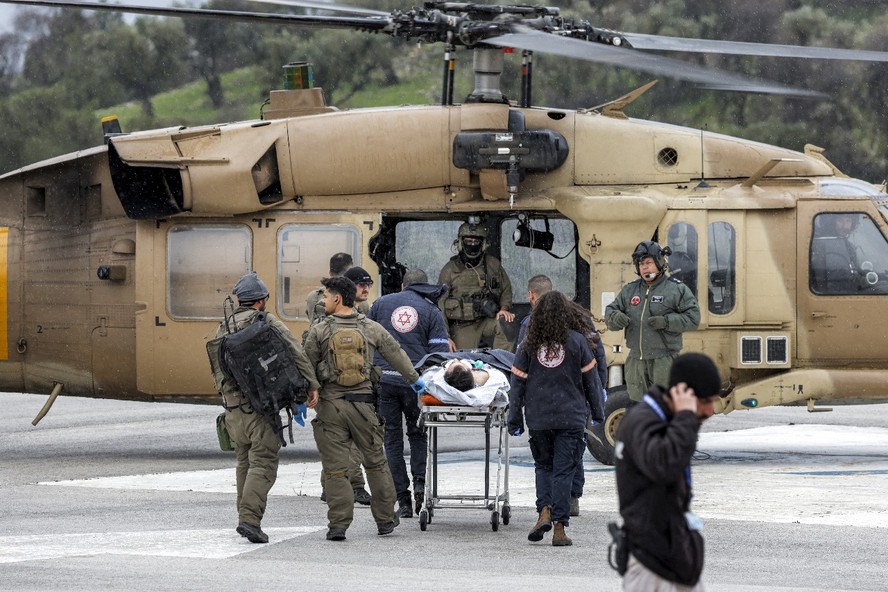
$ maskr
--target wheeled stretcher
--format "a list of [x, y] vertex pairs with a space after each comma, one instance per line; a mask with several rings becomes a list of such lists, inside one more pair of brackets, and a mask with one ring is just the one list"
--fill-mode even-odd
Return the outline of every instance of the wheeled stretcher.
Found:
[[[420, 529], [425, 532], [437, 509], [463, 509], [470, 508], [490, 511], [490, 524], [493, 531], [497, 531], [500, 523], [508, 526], [511, 515], [509, 500], [509, 437], [507, 431], [507, 407], [478, 407], [442, 405], [430, 406], [422, 405], [421, 418], [428, 435], [428, 450], [424, 499], [419, 515]], [[468, 429], [483, 430], [484, 440], [484, 472], [482, 493], [453, 493], [445, 494], [439, 491], [438, 429]], [[491, 484], [491, 457], [492, 445], [496, 445], [496, 460], [495, 482]]]
[[[428, 433], [427, 457], [424, 499], [419, 514], [420, 530], [425, 531], [439, 509], [479, 509], [489, 511], [492, 531], [498, 531], [500, 522], [508, 526], [511, 515], [509, 500], [509, 438], [507, 426], [508, 380], [512, 354], [501, 350], [490, 350], [490, 352], [456, 352], [449, 354], [433, 354], [416, 365], [428, 367], [423, 376], [436, 404], [420, 401], [420, 423]], [[438, 432], [442, 429], [467, 429], [483, 432], [484, 462], [482, 487], [471, 492], [466, 491], [468, 484], [461, 484], [463, 491], [442, 491], [438, 447]], [[441, 360], [456, 359], [481, 360], [491, 375], [486, 384], [464, 392], [455, 390], [444, 382]], [[492, 456], [495, 452], [497, 468], [492, 472]], [[428, 368], [429, 363], [439, 363], [436, 367]]]

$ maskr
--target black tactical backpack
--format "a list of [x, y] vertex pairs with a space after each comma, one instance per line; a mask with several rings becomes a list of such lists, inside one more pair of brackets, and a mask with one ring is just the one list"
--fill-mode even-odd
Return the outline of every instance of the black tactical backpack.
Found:
[[[286, 445], [282, 433], [285, 427], [292, 427], [292, 403], [304, 403], [307, 399], [307, 383], [297, 368], [295, 358], [286, 340], [276, 327], [267, 322], [265, 312], [257, 312], [251, 324], [223, 336], [218, 346], [219, 366], [226, 379], [234, 382], [242, 394], [246, 397], [254, 411], [268, 418], [281, 436], [282, 443]], [[286, 426], [282, 425], [280, 418], [280, 410], [287, 410], [288, 422]], [[229, 327], [228, 317], [224, 323]]]

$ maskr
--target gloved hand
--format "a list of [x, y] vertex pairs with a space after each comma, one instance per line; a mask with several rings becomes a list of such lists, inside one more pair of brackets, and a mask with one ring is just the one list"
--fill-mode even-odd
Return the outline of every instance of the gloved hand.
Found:
[[613, 315], [608, 324], [612, 329], [616, 330], [620, 330], [625, 328], [630, 324], [630, 320], [629, 316], [624, 313], [620, 311], [616, 311]]
[[293, 418], [300, 426], [304, 427], [307, 416], [307, 405], [304, 403], [293, 403], [292, 407], [293, 409]]
[[427, 386], [424, 380], [420, 376], [417, 381], [410, 385], [414, 392], [418, 395], [427, 390]]
[[519, 426], [511, 425], [509, 427], [508, 433], [512, 436], [516, 436], [516, 437], [521, 435], [525, 432], [524, 431], [523, 427]]
[[663, 330], [667, 328], [668, 324], [666, 317], [662, 316], [653, 316], [648, 319], [648, 324], [652, 329], [659, 330]]

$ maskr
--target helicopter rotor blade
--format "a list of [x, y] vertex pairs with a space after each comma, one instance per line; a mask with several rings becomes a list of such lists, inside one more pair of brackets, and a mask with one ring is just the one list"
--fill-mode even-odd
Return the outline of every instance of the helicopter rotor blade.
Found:
[[64, 0], [2, 0], [6, 4], [28, 5], [51, 8], [72, 8], [84, 10], [119, 12], [156, 16], [193, 17], [246, 22], [254, 22], [295, 25], [306, 28], [334, 28], [381, 32], [386, 32], [391, 26], [390, 19], [377, 17], [301, 15], [273, 13], [222, 10], [181, 7], [159, 7], [124, 4], [114, 4], [86, 1]]
[[268, 4], [292, 7], [297, 8], [305, 8], [336, 12], [342, 12], [372, 16], [389, 16], [390, 12], [388, 12], [372, 9], [359, 7], [320, 0], [249, 0], [247, 1], [263, 4]]
[[635, 50], [529, 30], [523, 27], [516, 27], [520, 32], [485, 39], [484, 43], [500, 47], [507, 47], [553, 54], [647, 72], [656, 75], [661, 75], [697, 83], [710, 89], [810, 98], [824, 98], [824, 94], [813, 91], [795, 88], [768, 81], [725, 72], [657, 55], [648, 54]]
[[888, 62], [888, 52], [788, 45], [752, 43], [746, 42], [685, 38], [620, 32], [620, 36], [627, 40], [634, 48], [646, 50], [691, 52], [754, 56], [783, 57], [811, 59], [850, 60], [857, 61]]

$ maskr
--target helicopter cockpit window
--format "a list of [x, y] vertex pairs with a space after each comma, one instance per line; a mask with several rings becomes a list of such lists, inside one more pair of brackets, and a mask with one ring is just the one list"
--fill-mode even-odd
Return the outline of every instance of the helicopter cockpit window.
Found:
[[668, 256], [668, 264], [671, 275], [686, 284], [696, 296], [697, 292], [697, 275], [698, 249], [697, 231], [692, 225], [682, 222], [677, 222], [668, 229], [668, 245], [673, 253]]
[[169, 228], [167, 249], [168, 257], [168, 272], [167, 287], [168, 310], [171, 317], [179, 319], [219, 319], [222, 314], [222, 303], [240, 277], [252, 269], [252, 236], [249, 229], [242, 225], [220, 226], [194, 225], [176, 225]]
[[[546, 274], [552, 281], [554, 289], [563, 292], [570, 300], [576, 300], [577, 290], [577, 266], [573, 251], [576, 247], [577, 239], [576, 227], [572, 221], [562, 218], [524, 218], [520, 220], [513, 218], [504, 219], [501, 225], [501, 261], [510, 278], [513, 290], [513, 304], [529, 304], [526, 287], [529, 279], [537, 274]], [[543, 237], [545, 241], [544, 248], [537, 246], [532, 247], [528, 236]]]
[[860, 196], [883, 197], [887, 195], [872, 185], [856, 179], [834, 179], [830, 179], [821, 181], [820, 186], [820, 192], [822, 196], [834, 197], [839, 196]]
[[727, 314], [734, 309], [736, 298], [735, 269], [736, 265], [736, 235], [733, 226], [726, 222], [714, 222], [709, 225], [708, 236], [709, 247], [708, 252], [708, 310], [714, 314]]
[[888, 294], [888, 243], [871, 217], [863, 212], [831, 212], [818, 214], [815, 218], [811, 244], [809, 282], [810, 288], [815, 294], [832, 295]]
[[322, 278], [328, 277], [330, 258], [334, 254], [342, 252], [351, 254], [355, 262], [360, 262], [360, 232], [352, 226], [338, 225], [304, 225], [288, 224], [281, 228], [278, 238], [277, 311], [284, 319], [306, 319], [306, 300], [308, 293], [319, 286]]

